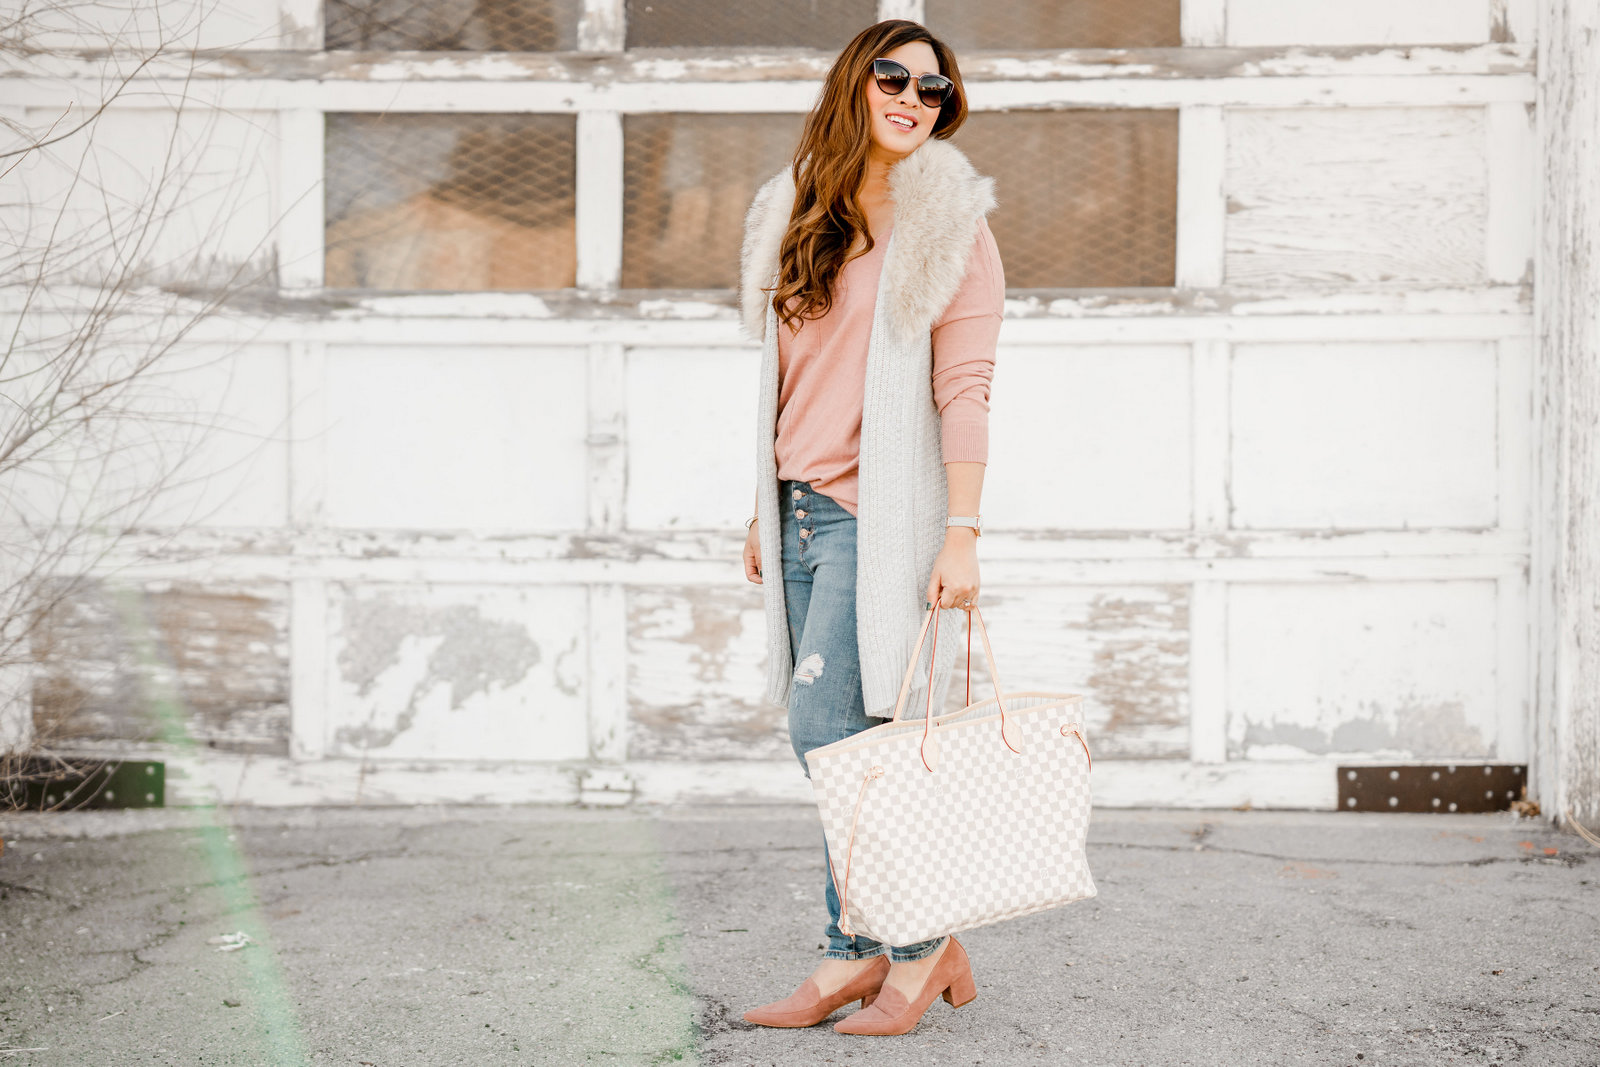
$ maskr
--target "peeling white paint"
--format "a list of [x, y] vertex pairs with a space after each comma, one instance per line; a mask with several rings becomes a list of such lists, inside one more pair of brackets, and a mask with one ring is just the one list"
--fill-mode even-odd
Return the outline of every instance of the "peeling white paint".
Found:
[[[585, 611], [587, 597], [581, 586], [505, 587], [450, 584], [432, 587], [393, 583], [375, 585], [338, 583], [329, 586], [337, 621], [329, 637], [335, 674], [329, 684], [329, 755], [380, 758], [468, 759], [473, 758], [580, 759], [588, 755], [587, 698], [579, 675], [563, 672], [561, 660], [583, 661], [582, 631], [571, 626]], [[545, 649], [564, 649], [553, 657]]]
[[[1180, 222], [1180, 248], [1228, 264], [1227, 285], [1205, 276], [1177, 289], [1046, 292], [1009, 299], [997, 373], [984, 557], [986, 610], [1010, 687], [1086, 691], [1099, 804], [1332, 806], [1334, 757], [1492, 752], [1507, 735], [1504, 680], [1525, 671], [1516, 607], [1527, 563], [1525, 396], [1496, 380], [1489, 351], [1530, 352], [1532, 175], [1523, 169], [1536, 56], [1524, 0], [1360, 0], [1332, 15], [1271, 0], [1230, 0], [1216, 31], [1277, 46], [974, 56], [966, 66], [976, 115], [1009, 107], [1179, 107], [1217, 112], [1199, 147], [1227, 164], [1179, 171], [1203, 212]], [[197, 113], [223, 105], [292, 147], [252, 173], [284, 204], [320, 179], [323, 110], [579, 111], [587, 289], [560, 293], [325, 294], [268, 296], [200, 322], [192, 338], [228, 344], [246, 333], [271, 343], [250, 388], [279, 406], [292, 390], [303, 419], [215, 527], [186, 530], [136, 562], [182, 581], [202, 559], [212, 580], [324, 583], [295, 632], [326, 649], [326, 665], [297, 645], [296, 726], [334, 740], [331, 751], [378, 760], [175, 759], [175, 788], [250, 803], [749, 799], [806, 801], [784, 731], [784, 709], [760, 701], [764, 617], [736, 564], [750, 488], [728, 427], [741, 423], [753, 366], [730, 293], [617, 293], [597, 249], [621, 256], [622, 112], [803, 112], [828, 64], [811, 53], [740, 57], [697, 49], [679, 55], [359, 57], [284, 53], [207, 60], [195, 74]], [[12, 87], [19, 110], [98, 100], [100, 65], [82, 56], [42, 55]], [[188, 73], [180, 57], [154, 62], [116, 104], [112, 132], [146, 130]], [[303, 259], [320, 253], [320, 208], [288, 254]], [[1221, 699], [1193, 718], [1189, 683], [1198, 673]], [[1361, 422], [1363, 396], [1420, 412]], [[622, 26], [592, 22], [590, 44], [619, 47]], [[1415, 47], [1417, 40], [1481, 41], [1489, 32], [1517, 43]], [[1231, 764], [1190, 764], [1190, 751], [1225, 753]], [[1205, 583], [1208, 608], [1191, 619], [1194, 583]], [[824, 667], [819, 655], [796, 670], [813, 681]], [[1190, 378], [1200, 344], [1212, 373]], [[89, 305], [90, 289], [51, 296]], [[1498, 381], [1521, 380], [1502, 354]]]
[[1272, 759], [1304, 755], [1415, 760], [1498, 757], [1496, 687], [1498, 587], [1496, 582], [1371, 581], [1334, 583], [1252, 583], [1233, 586], [1228, 598], [1228, 751], [1231, 759]]
[[[1353, 283], [1473, 284], [1484, 280], [1488, 197], [1483, 107], [1354, 107], [1348, 108], [1236, 109], [1227, 110], [1225, 279], [1230, 283], [1317, 287]], [[1525, 230], [1532, 229], [1532, 216], [1514, 221]]]
[[627, 595], [627, 653], [629, 725], [628, 755], [632, 759], [793, 759], [786, 729], [786, 710], [761, 698], [766, 644], [765, 619], [757, 585], [730, 585], [650, 585], [631, 589]]

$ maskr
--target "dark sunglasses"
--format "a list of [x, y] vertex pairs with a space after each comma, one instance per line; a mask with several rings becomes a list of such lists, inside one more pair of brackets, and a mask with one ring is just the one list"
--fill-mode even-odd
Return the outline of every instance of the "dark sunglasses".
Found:
[[[873, 60], [872, 73], [880, 90], [889, 95], [895, 95], [904, 90], [912, 76], [907, 68], [898, 62], [890, 59], [881, 58]], [[931, 109], [940, 109], [953, 92], [955, 87], [953, 81], [943, 75], [928, 73], [917, 77], [917, 90], [919, 99], [923, 105]]]

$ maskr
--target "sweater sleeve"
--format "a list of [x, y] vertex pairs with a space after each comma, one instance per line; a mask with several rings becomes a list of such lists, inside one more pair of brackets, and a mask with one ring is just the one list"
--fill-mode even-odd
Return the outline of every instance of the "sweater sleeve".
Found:
[[962, 285], [932, 328], [933, 369], [932, 380], [935, 403], [941, 417], [942, 462], [987, 462], [989, 397], [999, 331], [1003, 317], [1005, 289], [1003, 270], [993, 234], [984, 218], [972, 245]]

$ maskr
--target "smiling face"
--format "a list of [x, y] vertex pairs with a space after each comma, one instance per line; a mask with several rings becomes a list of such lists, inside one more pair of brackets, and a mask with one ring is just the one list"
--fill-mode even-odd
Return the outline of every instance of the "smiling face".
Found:
[[888, 95], [879, 88], [876, 79], [868, 75], [864, 89], [871, 117], [872, 155], [883, 162], [892, 162], [908, 155], [929, 138], [941, 111], [923, 106], [917, 93], [917, 78], [926, 73], [941, 74], [935, 50], [925, 41], [913, 41], [900, 46], [876, 58], [894, 59], [913, 75], [898, 94]]

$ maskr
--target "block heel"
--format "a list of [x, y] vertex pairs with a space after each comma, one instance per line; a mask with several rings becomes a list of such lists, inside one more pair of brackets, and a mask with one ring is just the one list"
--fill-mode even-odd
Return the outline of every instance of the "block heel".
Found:
[[953, 936], [924, 981], [921, 991], [911, 1001], [896, 987], [885, 984], [878, 990], [873, 1004], [835, 1024], [834, 1029], [840, 1033], [884, 1036], [905, 1034], [915, 1027], [931, 1003], [941, 995], [954, 1007], [960, 1007], [975, 998], [976, 992], [968, 958], [963, 946]]
[[976, 995], [975, 985], [971, 973], [969, 971], [957, 976], [943, 993], [943, 998], [954, 1008], [958, 1008], [973, 1000]]

